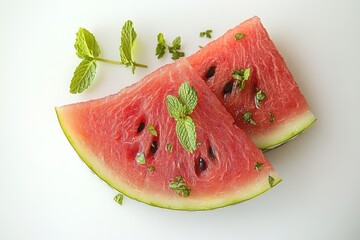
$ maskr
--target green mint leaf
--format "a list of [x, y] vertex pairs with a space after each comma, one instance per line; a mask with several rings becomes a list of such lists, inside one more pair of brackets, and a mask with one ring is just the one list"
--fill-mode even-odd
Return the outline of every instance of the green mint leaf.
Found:
[[149, 166], [148, 168], [149, 172], [154, 172], [155, 171], [155, 167], [153, 166]]
[[180, 58], [180, 57], [184, 57], [185, 55], [185, 53], [180, 51], [176, 51], [172, 53], [172, 55], [171, 59], [176, 60]]
[[92, 82], [95, 77], [96, 69], [96, 63], [94, 60], [90, 60], [84, 59], [77, 67], [74, 73], [74, 75], [71, 81], [70, 88], [70, 93], [77, 94], [75, 93], [80, 93], [82, 92], [90, 86]]
[[163, 34], [161, 33], [159, 33], [157, 37], [158, 42], [157, 45], [156, 50], [155, 52], [158, 59], [162, 58], [164, 56], [166, 49], [166, 45]]
[[157, 136], [158, 136], [158, 134], [156, 130], [152, 124], [149, 124], [147, 127], [147, 129], [152, 135]]
[[233, 71], [232, 74], [233, 78], [237, 79], [236, 80], [236, 86], [238, 89], [238, 91], [243, 91], [245, 88], [245, 81], [247, 81], [248, 80], [250, 76], [251, 70], [250, 68], [245, 68], [247, 69], [238, 69]]
[[185, 113], [186, 114], [191, 114], [195, 108], [198, 100], [197, 93], [193, 87], [188, 83], [190, 82], [184, 82], [179, 88], [178, 95], [179, 93], [179, 98], [180, 102], [184, 105], [186, 110]]
[[242, 117], [243, 118], [243, 122], [246, 123], [253, 124], [251, 125], [256, 125], [256, 123], [252, 118], [252, 113], [249, 111], [248, 111], [244, 113]]
[[138, 154], [137, 152], [135, 159], [138, 164], [144, 164], [146, 163], [145, 154], [143, 152], [139, 152]]
[[175, 118], [177, 120], [180, 118], [185, 116], [186, 108], [182, 102], [176, 97], [172, 95], [168, 95], [166, 98], [166, 103], [168, 111], [171, 117]]
[[260, 108], [260, 102], [264, 100], [266, 96], [264, 91], [260, 90], [256, 92], [255, 97], [255, 104], [256, 108]]
[[121, 205], [123, 204], [123, 198], [124, 198], [123, 194], [120, 193], [118, 194], [114, 197], [114, 201]]
[[261, 168], [264, 163], [258, 162], [257, 161], [254, 167], [255, 170], [257, 171], [261, 171]]
[[268, 177], [268, 181], [271, 188], [272, 187], [274, 186], [274, 178], [273, 177], [269, 175]]
[[79, 28], [78, 32], [76, 34], [76, 40], [74, 46], [75, 47], [77, 56], [82, 59], [92, 59], [98, 57], [100, 53], [100, 49], [92, 33], [90, 33], [87, 29], [83, 28]]
[[185, 149], [192, 153], [192, 152], [197, 149], [195, 124], [191, 117], [187, 116], [178, 119], [176, 123], [176, 132], [179, 140], [181, 144], [184, 148]]
[[169, 188], [173, 190], [180, 196], [185, 197], [189, 197], [190, 195], [191, 190], [187, 185], [183, 178], [180, 176], [176, 176], [174, 179], [169, 182]]
[[212, 36], [211, 37], [212, 31], [213, 30], [207, 30], [203, 32], [200, 32], [200, 37], [202, 37], [206, 36], [207, 38], [211, 38]]
[[137, 67], [142, 67], [146, 69], [147, 65], [137, 63], [133, 60], [132, 51], [134, 46], [134, 42], [137, 36], [132, 21], [128, 20], [129, 21], [126, 21], [122, 29], [121, 34], [121, 44], [119, 48], [120, 52], [121, 63], [125, 65], [127, 67], [131, 66], [132, 68], [132, 73], [134, 74], [136, 66]]
[[175, 50], [180, 50], [181, 46], [181, 38], [182, 37], [178, 36], [173, 40], [172, 44], [172, 48]]
[[245, 37], [245, 34], [239, 33], [238, 33], [235, 35], [235, 39], [238, 40], [243, 39], [241, 38]]

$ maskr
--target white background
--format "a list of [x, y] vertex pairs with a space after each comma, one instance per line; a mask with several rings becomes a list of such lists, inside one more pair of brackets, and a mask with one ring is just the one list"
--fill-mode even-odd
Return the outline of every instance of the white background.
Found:
[[[359, 155], [360, 113], [360, 2], [355, 0], [321, 1], [312, 0], [292, 1], [229, 1], [154, 1], [44, 1], [0, 1], [0, 239], [214, 239], [360, 239], [360, 159]], [[96, 177], [77, 156], [60, 129], [54, 110], [56, 106], [105, 96], [135, 82], [162, 65], [171, 61], [170, 56], [158, 61], [154, 54], [157, 33], [162, 32], [171, 40], [178, 35], [182, 36], [184, 50], [188, 56], [208, 41], [197, 36], [201, 30], [212, 29], [215, 38], [254, 14], [259, 16], [286, 61], [318, 119], [315, 125], [308, 131], [289, 143], [266, 154], [284, 180], [274, 189], [250, 201], [226, 208], [204, 212], [181, 212], [154, 208], [127, 198], [121, 207], [112, 200], [116, 192]], [[101, 57], [117, 59], [121, 27], [127, 19], [133, 20], [138, 36], [135, 60], [149, 65], [149, 69], [137, 69], [135, 75], [123, 67], [99, 63], [97, 76], [92, 87], [81, 95], [69, 94], [69, 84], [74, 70], [79, 61], [73, 47], [76, 32], [81, 26], [94, 33], [102, 50]]]

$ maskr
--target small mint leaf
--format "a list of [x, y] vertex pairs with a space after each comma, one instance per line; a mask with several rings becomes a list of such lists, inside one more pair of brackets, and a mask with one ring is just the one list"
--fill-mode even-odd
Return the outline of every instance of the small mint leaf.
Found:
[[176, 125], [176, 132], [179, 140], [182, 146], [187, 150], [192, 153], [192, 152], [197, 149], [195, 124], [191, 117], [187, 116], [184, 117], [177, 120]]
[[80, 93], [82, 92], [90, 86], [92, 82], [95, 77], [96, 69], [96, 63], [94, 60], [90, 60], [84, 59], [77, 67], [74, 73], [74, 75], [71, 81], [70, 88], [70, 93], [77, 94], [75, 93]]
[[172, 95], [168, 95], [166, 98], [166, 103], [168, 111], [171, 117], [175, 118], [177, 120], [180, 118], [185, 116], [186, 108], [182, 102], [176, 97]]
[[120, 193], [118, 194], [114, 197], [114, 201], [118, 203], [120, 205], [124, 204], [123, 203], [123, 198], [124, 198], [123, 194]]
[[188, 83], [190, 82], [184, 82], [179, 88], [178, 95], [179, 93], [179, 99], [181, 103], [185, 106], [186, 110], [185, 114], [191, 114], [195, 108], [197, 104], [198, 100], [197, 93], [193, 87]]
[[98, 44], [97, 43], [95, 38], [92, 33], [90, 33], [87, 29], [83, 28], [79, 28], [78, 32], [76, 34], [76, 40], [74, 46], [75, 47], [77, 56], [82, 59], [92, 59], [98, 57], [100, 53], [100, 49]]

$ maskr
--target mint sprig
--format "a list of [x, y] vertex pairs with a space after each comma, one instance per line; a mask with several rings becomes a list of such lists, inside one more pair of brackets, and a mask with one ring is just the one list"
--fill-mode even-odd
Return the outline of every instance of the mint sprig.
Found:
[[197, 104], [198, 100], [197, 94], [194, 88], [188, 82], [184, 82], [179, 88], [178, 93], [179, 97], [177, 97], [169, 94], [166, 98], [166, 103], [169, 114], [172, 117], [176, 120], [176, 131], [179, 141], [184, 148], [188, 151], [192, 153], [197, 148], [196, 137], [196, 130], [195, 123], [189, 115], [193, 112]]
[[181, 51], [181, 37], [179, 36], [176, 37], [173, 41], [171, 46], [166, 43], [163, 33], [159, 33], [157, 37], [158, 42], [155, 51], [155, 53], [158, 59], [162, 58], [165, 54], [166, 52], [166, 48], [172, 55], [171, 59], [172, 58], [174, 60], [178, 59], [181, 57], [185, 56], [185, 53]]
[[147, 66], [143, 64], [138, 64], [133, 60], [132, 51], [136, 37], [137, 36], [132, 23], [129, 19], [125, 23], [122, 29], [121, 44], [119, 48], [121, 61], [116, 61], [98, 57], [100, 54], [100, 48], [93, 34], [84, 28], [80, 28], [76, 34], [76, 40], [74, 46], [75, 47], [77, 56], [81, 59], [83, 59], [81, 63], [77, 66], [70, 84], [70, 92], [74, 94], [83, 92], [85, 90], [90, 86], [93, 81], [95, 77], [97, 65], [96, 62], [99, 61], [115, 64], [128, 66], [132, 66], [132, 73], [134, 73], [136, 67], [141, 67], [146, 68]]

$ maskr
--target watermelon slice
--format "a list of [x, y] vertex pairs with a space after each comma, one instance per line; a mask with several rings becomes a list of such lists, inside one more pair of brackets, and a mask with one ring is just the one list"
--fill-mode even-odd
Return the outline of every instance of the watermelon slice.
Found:
[[[274, 148], [294, 137], [311, 126], [316, 120], [299, 88], [281, 56], [258, 17], [253, 17], [230, 30], [218, 39], [213, 41], [193, 55], [187, 59], [200, 75], [227, 110], [234, 118], [237, 125], [247, 133], [258, 147], [263, 150]], [[250, 72], [249, 77], [244, 81], [244, 73], [247, 68]]]
[[[170, 65], [166, 65], [149, 75], [139, 82], [122, 90], [117, 94], [100, 99], [56, 108], [58, 119], [66, 136], [83, 161], [102, 179], [123, 194], [148, 204], [164, 208], [184, 210], [204, 210], [222, 207], [252, 198], [264, 192], [282, 180], [262, 153], [252, 142], [245, 132], [234, 124], [234, 120], [194, 70], [185, 58]], [[197, 91], [198, 102], [193, 112], [189, 115], [195, 123], [198, 147], [191, 153], [180, 144], [175, 130], [176, 122], [169, 114], [165, 100], [168, 95], [177, 95], [179, 87], [186, 81]]]

